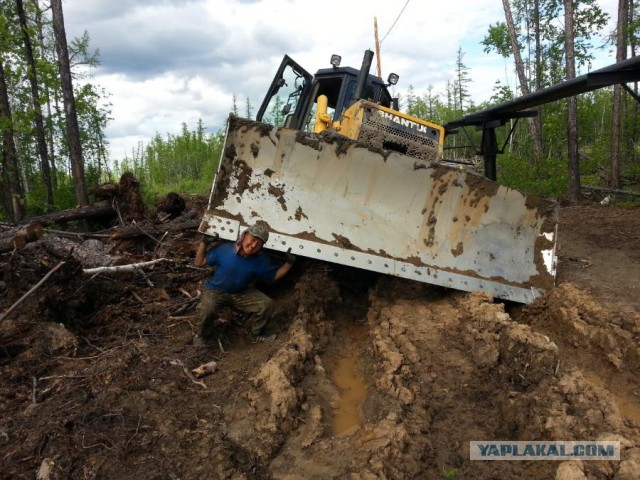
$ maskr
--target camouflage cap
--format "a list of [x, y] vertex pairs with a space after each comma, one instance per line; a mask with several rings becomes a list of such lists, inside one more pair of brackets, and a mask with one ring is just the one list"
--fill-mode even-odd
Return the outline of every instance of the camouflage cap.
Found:
[[261, 239], [265, 244], [268, 240], [269, 236], [269, 232], [266, 226], [259, 224], [254, 224], [248, 228], [247, 232], [254, 237]]

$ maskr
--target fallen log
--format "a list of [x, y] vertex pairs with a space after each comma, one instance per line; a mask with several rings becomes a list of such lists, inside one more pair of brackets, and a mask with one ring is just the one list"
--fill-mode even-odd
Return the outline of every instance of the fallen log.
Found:
[[43, 235], [44, 231], [42, 224], [37, 222], [33, 222], [28, 225], [24, 226], [15, 227], [1, 233], [0, 234], [0, 253], [22, 249], [28, 243], [38, 240]]
[[102, 199], [110, 199], [114, 197], [119, 194], [119, 185], [112, 183], [105, 183], [90, 188], [88, 192], [89, 194]]
[[[32, 247], [43, 248], [48, 253], [61, 260], [65, 260], [72, 258], [82, 265], [85, 268], [89, 268], [107, 265], [112, 265], [122, 261], [122, 257], [117, 255], [113, 255], [108, 252], [102, 242], [96, 239], [88, 239], [81, 243], [76, 242], [67, 238], [50, 235], [46, 235], [41, 242]], [[27, 250], [32, 248], [30, 245]]]
[[79, 220], [95, 219], [97, 218], [110, 220], [116, 218], [117, 214], [116, 210], [112, 207], [111, 202], [105, 201], [101, 201], [90, 205], [64, 210], [43, 215], [36, 217], [32, 217], [29, 221], [24, 223], [36, 222], [45, 225], [56, 223], [66, 223]]
[[595, 192], [601, 194], [608, 194], [615, 195], [626, 196], [634, 198], [640, 198], [640, 194], [623, 190], [611, 188], [596, 186], [585, 185], [581, 188], [586, 191]]

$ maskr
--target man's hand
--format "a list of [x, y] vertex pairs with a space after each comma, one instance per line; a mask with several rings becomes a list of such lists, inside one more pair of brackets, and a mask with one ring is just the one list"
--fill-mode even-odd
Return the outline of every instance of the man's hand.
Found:
[[278, 280], [288, 273], [291, 269], [294, 263], [296, 258], [291, 252], [291, 247], [284, 253], [286, 259], [284, 263], [279, 267], [275, 274], [274, 281]]
[[201, 241], [204, 245], [208, 247], [209, 246], [213, 243], [218, 241], [219, 240], [219, 236], [217, 232], [216, 232], [212, 234], [214, 235], [208, 235], [204, 234]]
[[293, 254], [289, 253], [291, 252], [291, 248], [289, 248], [285, 253], [286, 262], [284, 263], [291, 265], [293, 265], [295, 262], [296, 258]]

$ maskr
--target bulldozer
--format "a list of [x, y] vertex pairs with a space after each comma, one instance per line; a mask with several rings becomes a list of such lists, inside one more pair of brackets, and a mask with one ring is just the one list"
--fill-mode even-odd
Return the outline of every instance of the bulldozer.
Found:
[[307, 257], [463, 291], [483, 291], [499, 299], [529, 304], [554, 285], [556, 273], [557, 206], [555, 201], [529, 196], [470, 171], [442, 163], [445, 130], [442, 126], [401, 112], [389, 89], [399, 78], [393, 73], [385, 81], [370, 72], [373, 52], [366, 50], [360, 69], [340, 66], [340, 56], [331, 56], [331, 66], [310, 74], [286, 54], [256, 115], [256, 121], [229, 115], [222, 154], [199, 231], [234, 241], [249, 224], [264, 223], [271, 232], [268, 248]]

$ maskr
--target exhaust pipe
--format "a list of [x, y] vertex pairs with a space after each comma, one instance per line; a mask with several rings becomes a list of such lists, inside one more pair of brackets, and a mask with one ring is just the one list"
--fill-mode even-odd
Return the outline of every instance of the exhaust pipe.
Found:
[[366, 50], [363, 59], [362, 65], [359, 74], [357, 78], [357, 82], [353, 100], [351, 103], [352, 104], [358, 100], [361, 99], [371, 67], [374, 53], [370, 50]]

